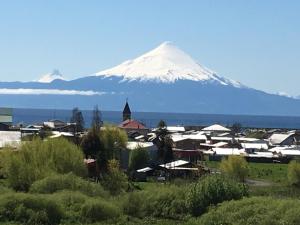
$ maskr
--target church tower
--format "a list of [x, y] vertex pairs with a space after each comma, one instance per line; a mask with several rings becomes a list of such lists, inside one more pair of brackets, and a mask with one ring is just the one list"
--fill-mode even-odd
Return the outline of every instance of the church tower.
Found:
[[131, 118], [131, 112], [127, 99], [126, 102], [123, 112], [123, 121], [128, 120], [132, 119]]

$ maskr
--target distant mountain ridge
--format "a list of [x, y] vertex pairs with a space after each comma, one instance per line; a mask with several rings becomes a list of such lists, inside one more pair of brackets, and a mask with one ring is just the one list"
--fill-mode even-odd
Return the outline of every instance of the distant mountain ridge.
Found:
[[60, 70], [55, 69], [52, 73], [49, 73], [42, 76], [38, 81], [38, 82], [43, 83], [50, 83], [55, 80], [66, 80], [63, 76], [59, 71]]
[[84, 109], [91, 109], [97, 104], [102, 110], [122, 110], [127, 97], [132, 110], [148, 112], [175, 112], [221, 114], [273, 115], [300, 115], [300, 100], [283, 96], [266, 93], [246, 86], [238, 82], [221, 76], [199, 64], [187, 54], [172, 44], [168, 42], [162, 44], [153, 50], [135, 59], [127, 61], [115, 67], [98, 72], [90, 76], [68, 81], [63, 78], [60, 73], [55, 73], [39, 82], [0, 82], [0, 105], [11, 107], [36, 108], [56, 108], [66, 109], [77, 107]]

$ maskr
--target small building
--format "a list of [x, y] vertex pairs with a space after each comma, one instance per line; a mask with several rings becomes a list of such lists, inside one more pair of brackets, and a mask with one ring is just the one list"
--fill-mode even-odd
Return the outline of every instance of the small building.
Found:
[[231, 130], [230, 129], [225, 127], [218, 124], [213, 124], [215, 125], [212, 125], [208, 127], [203, 128], [202, 131], [213, 134], [214, 135], [219, 135], [219, 134], [231, 132]]
[[0, 148], [3, 148], [7, 146], [17, 148], [21, 143], [21, 132], [19, 131], [0, 131]]
[[269, 144], [273, 146], [279, 146], [290, 145], [294, 145], [298, 143], [300, 139], [300, 135], [298, 133], [294, 132], [295, 133], [277, 133], [270, 136], [269, 140]]
[[5, 131], [9, 129], [10, 126], [12, 126], [13, 120], [13, 110], [10, 108], [0, 108], [0, 130], [1, 130]]

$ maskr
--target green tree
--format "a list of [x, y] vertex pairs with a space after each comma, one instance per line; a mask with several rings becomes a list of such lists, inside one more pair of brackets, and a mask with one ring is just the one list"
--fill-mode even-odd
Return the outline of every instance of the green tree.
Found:
[[139, 147], [135, 149], [130, 151], [129, 164], [129, 170], [134, 171], [132, 170], [137, 170], [146, 167], [148, 164], [149, 158], [149, 154], [147, 150], [144, 148]]
[[100, 133], [100, 137], [103, 143], [107, 157], [108, 160], [115, 159], [119, 160], [120, 158], [121, 150], [126, 148], [128, 139], [126, 132], [117, 127], [113, 126], [105, 126], [103, 130]]
[[294, 160], [290, 162], [288, 166], [288, 181], [290, 185], [292, 185], [300, 187], [300, 163]]
[[87, 159], [87, 157], [89, 157], [96, 158], [99, 153], [99, 152], [104, 150], [104, 146], [101, 140], [100, 135], [100, 130], [94, 127], [92, 127], [87, 134], [83, 137], [81, 142], [80, 145]]
[[110, 160], [109, 160], [107, 164], [107, 172], [104, 176], [104, 179], [102, 180], [102, 184], [104, 188], [110, 192], [111, 194], [116, 195], [121, 194], [121, 193], [126, 191], [128, 187], [128, 179], [126, 175], [120, 169], [119, 161], [114, 159]]
[[84, 131], [85, 124], [82, 112], [77, 107], [72, 110], [72, 115], [70, 121], [71, 123], [75, 123], [76, 125], [76, 132], [80, 132]]
[[220, 166], [220, 168], [222, 172], [230, 177], [238, 180], [244, 182], [248, 175], [249, 170], [247, 161], [243, 158], [245, 157], [237, 156], [230, 156], [226, 159], [224, 158], [221, 163]]
[[172, 139], [168, 136], [167, 135], [164, 139], [163, 157], [163, 162], [166, 163], [171, 162], [173, 159], [173, 143]]

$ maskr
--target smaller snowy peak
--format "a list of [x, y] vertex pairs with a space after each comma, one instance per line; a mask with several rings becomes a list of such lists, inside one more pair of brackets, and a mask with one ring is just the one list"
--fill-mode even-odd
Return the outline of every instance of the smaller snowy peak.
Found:
[[42, 76], [38, 81], [38, 82], [43, 83], [51, 83], [53, 81], [58, 79], [59, 80], [66, 80], [60, 72], [60, 71], [56, 69], [51, 73], [49, 73]]
[[135, 59], [126, 61], [119, 65], [109, 69], [96, 73], [95, 75], [104, 77], [117, 76], [121, 77], [125, 80], [155, 81], [160, 82], [171, 83], [180, 80], [186, 80], [210, 82], [215, 82], [224, 85], [231, 85], [237, 87], [242, 87], [242, 85], [238, 82], [227, 79], [219, 76], [214, 72], [196, 62], [193, 58], [170, 42], [164, 42], [156, 48]]

